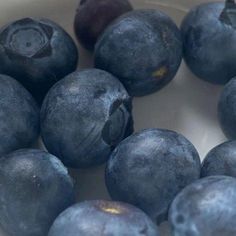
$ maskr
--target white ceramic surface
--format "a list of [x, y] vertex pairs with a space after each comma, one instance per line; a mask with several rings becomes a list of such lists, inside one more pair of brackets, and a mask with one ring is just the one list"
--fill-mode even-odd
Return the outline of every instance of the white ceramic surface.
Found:
[[[150, 128], [154, 127], [171, 129], [179, 132], [186, 136], [195, 146], [198, 150], [202, 159], [211, 148], [225, 140], [225, 138], [220, 129], [217, 119], [217, 102], [222, 87], [211, 85], [196, 78], [186, 67], [183, 63], [175, 79], [169, 85], [159, 92], [149, 96], [134, 99], [134, 112], [135, 130], [140, 130], [144, 128]], [[0, 0], [0, 26], [19, 18], [30, 16], [47, 17], [57, 22], [62, 26], [74, 37], [72, 23], [78, 1], [73, 0]], [[72, 175], [76, 179], [76, 183], [79, 201], [87, 199], [109, 199], [104, 183], [103, 175], [104, 167], [93, 168], [88, 170], [75, 170], [71, 171]], [[204, 0], [130, 0], [136, 8], [158, 8], [164, 11], [168, 14], [179, 24], [184, 16], [188, 11], [190, 7], [202, 2], [208, 2]], [[92, 56], [85, 50], [78, 45], [80, 53], [80, 59], [79, 68], [92, 67]], [[165, 228], [163, 229], [162, 236], [168, 235]], [[1, 236], [4, 234], [0, 232]]]

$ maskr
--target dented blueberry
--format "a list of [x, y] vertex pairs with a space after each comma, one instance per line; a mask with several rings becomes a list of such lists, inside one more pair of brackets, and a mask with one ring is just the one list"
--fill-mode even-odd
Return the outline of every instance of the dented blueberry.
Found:
[[222, 92], [219, 100], [218, 107], [218, 116], [221, 127], [224, 133], [228, 139], [236, 139], [236, 78], [235, 78], [231, 80], [231, 81], [227, 83]]
[[42, 137], [45, 145], [49, 151], [59, 157], [65, 165], [72, 167], [87, 167], [97, 165], [106, 161], [114, 147], [124, 138], [133, 132], [133, 125], [131, 112], [132, 106], [130, 97], [120, 82], [110, 74], [104, 71], [96, 69], [88, 69], [83, 71], [73, 73], [57, 83], [49, 92], [44, 101], [41, 112], [41, 123]]
[[21, 236], [46, 236], [50, 227], [57, 216], [68, 207], [75, 203], [75, 194], [72, 180], [69, 176], [66, 169], [63, 165], [57, 158], [46, 152], [40, 150], [24, 149], [12, 153], [0, 159], [0, 212], [1, 226], [8, 235]]
[[49, 232], [49, 236], [73, 236], [77, 235], [90, 236], [94, 235], [105, 236], [144, 236], [159, 236], [158, 228], [157, 227], [146, 214], [137, 208], [128, 204], [118, 202], [95, 200], [91, 201], [86, 201], [75, 205], [71, 207], [65, 211], [56, 219]]
[[106, 70], [115, 75], [125, 86], [128, 92], [133, 96], [143, 96], [154, 92], [162, 88], [173, 79], [180, 65], [182, 58], [182, 41], [180, 31], [170, 17], [157, 10], [136, 10], [125, 14], [117, 19], [106, 29], [104, 33], [99, 39], [96, 45], [95, 52], [95, 67]]
[[4, 75], [0, 75], [0, 118], [0, 157], [3, 155], [21, 148], [25, 148], [31, 146], [35, 142], [38, 137], [39, 133], [39, 109], [36, 103], [31, 95], [24, 87], [11, 77]]
[[236, 202], [236, 179], [228, 176], [211, 176], [199, 180], [188, 186], [176, 197], [171, 206], [169, 213], [169, 219], [172, 229], [172, 236], [231, 236], [236, 235], [236, 229], [235, 220], [236, 210], [235, 206]]
[[227, 0], [225, 5], [219, 2], [207, 3], [202, 4], [192, 9], [185, 18], [182, 24], [182, 30], [184, 41], [184, 54], [185, 60], [192, 72], [202, 79], [215, 84], [226, 84], [232, 77], [236, 76], [236, 48], [235, 44], [236, 38], [236, 4], [231, 0]]
[[157, 129], [148, 129], [132, 135], [121, 142], [113, 152], [107, 164], [105, 178], [107, 187], [112, 199], [127, 202], [136, 206], [143, 210], [154, 220], [159, 223], [166, 219], [169, 206], [176, 195], [186, 186], [196, 180], [200, 177], [200, 158], [194, 146], [185, 138], [181, 135], [173, 131]]
[[16, 21], [2, 28], [0, 32], [0, 73], [9, 75], [21, 82], [34, 96], [40, 103], [50, 87], [59, 80], [75, 70], [77, 65], [78, 55], [77, 49], [71, 37], [59, 26], [53, 22], [46, 19], [25, 18]]
[[236, 141], [229, 141], [224, 143], [217, 146], [210, 151], [204, 159], [201, 171], [201, 176], [204, 177], [214, 175], [225, 175], [229, 176], [236, 177]]
[[92, 51], [96, 42], [99, 37], [109, 24], [115, 19], [121, 15], [127, 12], [132, 10], [132, 7], [128, 0], [105, 0], [101, 1], [95, 0], [81, 0], [75, 16], [74, 27], [77, 37], [81, 44], [86, 48]]

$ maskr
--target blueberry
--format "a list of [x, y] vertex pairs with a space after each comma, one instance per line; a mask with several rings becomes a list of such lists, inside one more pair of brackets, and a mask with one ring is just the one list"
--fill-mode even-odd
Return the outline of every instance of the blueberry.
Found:
[[41, 124], [42, 136], [44, 143], [49, 151], [59, 157], [65, 165], [76, 168], [84, 167], [88, 167], [100, 164], [106, 161], [114, 147], [124, 138], [133, 132], [133, 125], [131, 111], [132, 107], [131, 103], [131, 99], [122, 85], [117, 79], [110, 74], [104, 71], [96, 69], [89, 69], [82, 71], [73, 73], [57, 83], [49, 92], [44, 101], [41, 112]]
[[204, 177], [214, 175], [225, 175], [229, 176], [236, 177], [236, 141], [229, 141], [224, 143], [217, 146], [210, 151], [204, 159], [201, 171], [201, 176]]
[[25, 148], [30, 146], [37, 138], [39, 134], [39, 110], [37, 105], [31, 95], [24, 87], [11, 77], [4, 75], [0, 75], [0, 92], [1, 96], [0, 101], [0, 134], [0, 157], [3, 155], [16, 150], [20, 148]]
[[236, 77], [229, 82], [227, 84], [224, 88], [220, 97], [218, 105], [218, 116], [221, 127], [224, 133], [228, 139], [236, 139]]
[[53, 22], [46, 19], [25, 18], [16, 21], [4, 27], [0, 31], [0, 73], [9, 75], [21, 82], [34, 96], [40, 103], [50, 87], [57, 81], [76, 69], [78, 56], [77, 49], [71, 37], [59, 26]]
[[69, 176], [66, 169], [57, 158], [44, 151], [31, 149], [23, 149], [12, 153], [0, 159], [0, 216], [1, 226], [9, 235], [20, 236], [46, 236], [51, 225], [57, 216], [64, 210], [75, 202], [75, 196], [72, 179]]
[[236, 4], [231, 0], [227, 0], [224, 7], [224, 3], [215, 2], [202, 4], [192, 9], [185, 18], [182, 24], [182, 32], [184, 40], [184, 54], [185, 60], [192, 72], [202, 79], [215, 84], [226, 84], [230, 79], [236, 75], [236, 47], [235, 43], [236, 39]]
[[96, 235], [103, 236], [149, 236], [159, 236], [157, 227], [146, 214], [137, 208], [128, 204], [123, 203], [119, 202], [103, 201], [99, 200], [95, 200], [91, 201], [86, 201], [75, 205], [71, 207], [62, 213], [55, 221], [50, 231], [48, 236], [73, 236], [77, 235], [86, 236], [92, 236]]
[[224, 176], [210, 176], [197, 181], [184, 189], [175, 199], [172, 204], [169, 213], [169, 219], [172, 229], [172, 236], [231, 236], [236, 235], [236, 229], [235, 220], [236, 210], [235, 206], [236, 202], [236, 182], [235, 178]]
[[154, 220], [159, 223], [166, 219], [168, 209], [170, 204], [178, 192], [191, 183], [200, 177], [200, 158], [194, 146], [183, 136], [173, 131], [157, 129], [149, 129], [134, 134], [121, 142], [111, 155], [106, 170], [105, 178], [107, 187], [112, 199], [126, 202], [135, 205], [143, 210]]
[[125, 14], [119, 18], [108, 27], [98, 41], [95, 48], [95, 67], [108, 71], [118, 77], [125, 86], [130, 94], [134, 96], [143, 96], [154, 92], [162, 88], [173, 79], [180, 65], [182, 58], [182, 41], [180, 31], [170, 17], [157, 10], [136, 10]]
[[100, 1], [96, 0], [81, 0], [75, 17], [74, 26], [75, 32], [80, 43], [86, 48], [92, 51], [96, 42], [99, 37], [109, 24], [115, 19], [121, 15], [127, 12], [132, 10], [132, 7], [128, 0], [104, 0]]

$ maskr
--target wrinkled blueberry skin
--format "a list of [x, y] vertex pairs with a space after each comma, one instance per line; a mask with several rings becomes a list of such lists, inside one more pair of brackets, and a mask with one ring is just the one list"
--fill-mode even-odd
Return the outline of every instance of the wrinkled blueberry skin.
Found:
[[218, 118], [222, 129], [224, 133], [228, 139], [236, 139], [236, 77], [226, 84], [226, 85], [223, 90], [219, 100], [218, 107]]
[[3, 155], [21, 148], [25, 148], [30, 146], [37, 138], [39, 134], [39, 109], [36, 103], [29, 92], [20, 84], [17, 81], [10, 77], [5, 75], [0, 75], [0, 92], [1, 96], [0, 101], [0, 141], [0, 157]]
[[59, 26], [53, 22], [46, 19], [25, 18], [14, 22], [4, 27], [0, 31], [0, 73], [6, 74], [16, 79], [24, 85], [33, 95], [39, 103], [40, 103], [51, 86], [60, 79], [64, 77], [75, 70], [77, 65], [78, 55], [77, 49], [71, 37]]
[[93, 50], [97, 40], [110, 23], [121, 15], [127, 12], [132, 10], [132, 7], [128, 0], [104, 0], [100, 1], [96, 0], [81, 0], [75, 16], [74, 27], [76, 35], [78, 39], [83, 46], [89, 50]]
[[[229, 11], [228, 16], [221, 17], [225, 3], [210, 3], [202, 4], [192, 9], [184, 19], [181, 28], [184, 41], [184, 57], [188, 66], [195, 75], [204, 80], [216, 84], [226, 84], [230, 79], [236, 75], [236, 47], [235, 43], [236, 39], [236, 26], [235, 22], [236, 16], [236, 8], [233, 13]], [[233, 17], [230, 19], [227, 17]]]
[[133, 132], [133, 122], [131, 112], [132, 108], [131, 99], [119, 80], [114, 77], [110, 74], [104, 71], [95, 69], [89, 69], [82, 71], [73, 73], [57, 83], [49, 92], [43, 104], [41, 112], [41, 132], [44, 143], [49, 151], [61, 159], [63, 163], [67, 166], [75, 168], [84, 168], [101, 164], [106, 161], [114, 147], [123, 139]]
[[125, 86], [130, 95], [135, 96], [143, 96], [155, 92], [163, 87], [173, 79], [180, 65], [182, 58], [182, 40], [180, 31], [170, 17], [157, 10], [134, 10], [120, 17], [108, 27], [98, 41], [95, 48], [95, 67], [108, 71], [120, 79]]
[[235, 220], [236, 210], [235, 206], [236, 202], [236, 182], [235, 178], [224, 176], [211, 176], [199, 180], [185, 188], [174, 200], [170, 208], [169, 215], [169, 219], [172, 229], [172, 236], [231, 236], [236, 235], [236, 229]]
[[75, 205], [71, 207], [62, 213], [55, 221], [50, 231], [48, 236], [73, 236], [77, 235], [90, 236], [132, 236], [159, 236], [159, 233], [157, 227], [146, 214], [137, 208], [128, 204], [123, 203], [119, 202], [103, 201], [99, 200], [95, 200], [91, 201], [86, 201]]
[[236, 177], [236, 141], [229, 141], [215, 147], [208, 153], [203, 162], [201, 172], [201, 176], [203, 177], [215, 175], [225, 175], [229, 176]]
[[106, 185], [110, 194], [112, 199], [127, 202], [136, 206], [144, 210], [155, 222], [160, 223], [166, 219], [169, 206], [176, 195], [186, 186], [196, 180], [200, 177], [200, 158], [194, 146], [185, 138], [181, 135], [173, 131], [157, 129], [148, 129], [132, 135], [120, 143], [113, 152], [108, 162], [105, 175]]
[[68, 207], [75, 203], [75, 196], [72, 179], [69, 176], [66, 169], [63, 165], [57, 158], [46, 152], [40, 150], [28, 149], [23, 149], [12, 153], [0, 159], [0, 212], [1, 226], [8, 235], [21, 236], [46, 236], [50, 227], [57, 216]]

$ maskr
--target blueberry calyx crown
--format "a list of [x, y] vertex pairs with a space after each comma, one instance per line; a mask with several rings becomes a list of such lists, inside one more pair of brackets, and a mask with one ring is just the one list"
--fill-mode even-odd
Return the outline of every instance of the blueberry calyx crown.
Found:
[[102, 131], [102, 135], [103, 139], [109, 146], [113, 147], [117, 145], [123, 138], [125, 134], [128, 123], [130, 118], [130, 114], [128, 110], [128, 105], [130, 102], [129, 100], [125, 101], [119, 100], [118, 98], [112, 105], [110, 109], [109, 116], [109, 117], [104, 126]]
[[52, 49], [50, 43], [51, 39], [53, 35], [53, 29], [51, 26], [38, 21], [31, 18], [25, 18], [14, 22], [14, 23], [6, 27], [0, 34], [0, 43], [3, 47], [9, 57], [13, 57], [13, 59], [18, 57], [22, 58], [38, 58], [45, 57], [51, 55]]
[[220, 16], [220, 20], [224, 23], [231, 26], [236, 29], [236, 5], [235, 0], [226, 0], [224, 9], [223, 10]]

